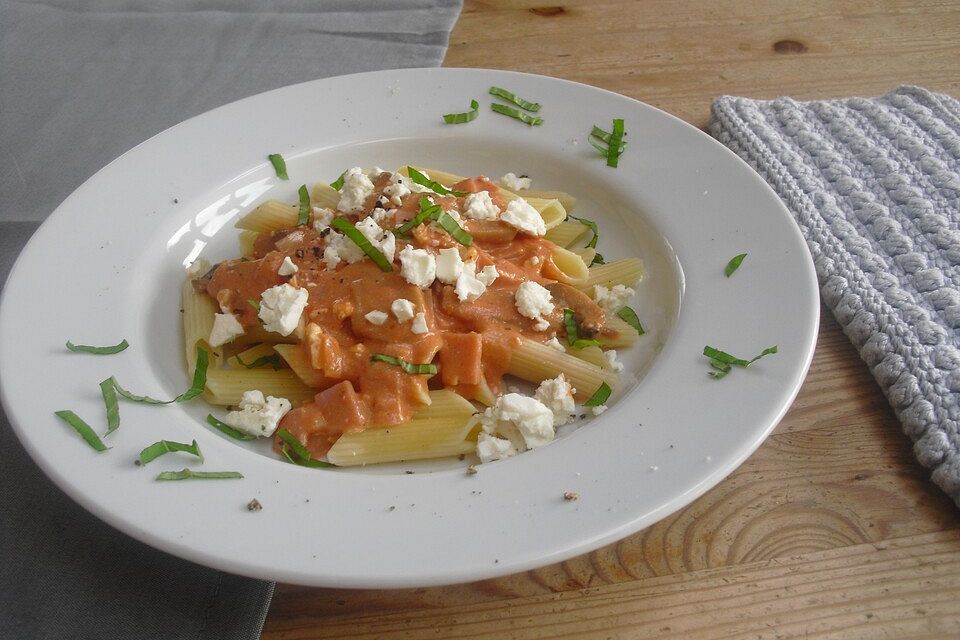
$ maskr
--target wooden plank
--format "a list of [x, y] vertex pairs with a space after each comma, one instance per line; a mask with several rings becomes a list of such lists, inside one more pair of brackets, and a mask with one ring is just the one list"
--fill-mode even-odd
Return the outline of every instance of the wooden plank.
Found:
[[389, 639], [410, 638], [661, 638], [710, 639], [739, 637], [762, 638], [899, 638], [944, 637], [960, 634], [960, 619], [956, 614], [956, 603], [960, 594], [960, 532], [955, 530], [858, 545], [711, 570], [704, 570], [627, 583], [464, 606], [384, 614], [371, 610], [356, 616], [329, 616], [318, 627], [296, 620], [266, 629], [263, 637], [290, 640], [297, 638]]

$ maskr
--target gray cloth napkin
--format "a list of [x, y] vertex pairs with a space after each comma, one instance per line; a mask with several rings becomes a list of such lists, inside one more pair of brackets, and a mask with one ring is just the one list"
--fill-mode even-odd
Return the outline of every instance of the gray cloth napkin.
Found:
[[917, 459], [932, 470], [932, 479], [960, 506], [960, 285], [960, 101], [916, 87], [902, 87], [882, 97], [800, 102], [785, 97], [770, 102], [723, 96], [713, 103], [711, 129], [714, 136], [749, 163], [772, 185], [794, 215], [813, 255], [823, 299], [872, 371], [913, 443]]
[[[460, 0], [165, 0], [138, 3], [131, 0], [55, 0], [34, 3], [0, 0], [0, 281], [4, 281], [14, 259], [40, 221], [89, 176], [124, 151], [177, 122], [239, 98], [281, 86], [327, 76], [378, 69], [436, 66], [442, 61], [449, 33], [460, 11]], [[168, 556], [120, 534], [79, 508], [45, 478], [26, 455], [0, 411], [0, 494], [4, 503], [0, 525], [0, 638], [259, 638], [274, 585], [229, 575]]]

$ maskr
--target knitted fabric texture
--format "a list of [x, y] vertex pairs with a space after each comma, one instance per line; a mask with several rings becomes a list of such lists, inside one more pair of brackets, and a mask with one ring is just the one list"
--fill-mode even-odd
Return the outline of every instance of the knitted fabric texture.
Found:
[[766, 102], [726, 96], [716, 99], [712, 108], [711, 134], [747, 161], [777, 192], [798, 222], [814, 260], [823, 299], [874, 374], [913, 444], [917, 459], [932, 470], [932, 479], [960, 506], [960, 229], [960, 101], [916, 87], [902, 87], [883, 97], [801, 102], [786, 98]]

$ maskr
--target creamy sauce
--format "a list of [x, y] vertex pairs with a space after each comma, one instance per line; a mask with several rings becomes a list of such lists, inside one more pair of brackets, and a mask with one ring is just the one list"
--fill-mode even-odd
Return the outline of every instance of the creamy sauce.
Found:
[[[217, 302], [224, 313], [234, 313], [245, 328], [259, 326], [255, 305], [264, 289], [286, 282], [309, 291], [308, 305], [301, 320], [300, 346], [329, 383], [314, 399], [290, 411], [280, 422], [316, 456], [323, 456], [342, 433], [407, 422], [417, 408], [429, 403], [428, 388], [450, 387], [471, 400], [484, 392], [498, 393], [510, 362], [510, 354], [523, 336], [542, 342], [562, 331], [562, 308], [573, 308], [586, 333], [602, 331], [603, 312], [587, 295], [556, 281], [560, 274], [552, 259], [554, 243], [521, 233], [499, 220], [481, 221], [464, 219], [462, 226], [474, 239], [468, 248], [431, 223], [419, 224], [405, 240], [397, 239], [396, 255], [407, 245], [436, 250], [456, 246], [464, 262], [476, 260], [478, 270], [493, 264], [500, 275], [475, 302], [460, 302], [452, 286], [436, 281], [428, 289], [419, 289], [401, 277], [399, 259], [395, 260], [393, 272], [382, 272], [369, 258], [328, 271], [323, 259], [324, 235], [307, 226], [259, 235], [251, 259], [225, 261], [197, 283]], [[554, 298], [555, 310], [544, 318], [551, 326], [545, 331], [534, 330], [535, 321], [519, 314], [514, 296], [521, 283], [531, 280], [549, 288]], [[412, 321], [399, 322], [390, 309], [396, 299], [408, 299], [425, 317], [429, 331], [419, 335], [412, 332]], [[436, 376], [408, 374], [399, 366], [370, 360], [374, 352], [398, 357], [414, 364], [437, 362], [441, 371]], [[502, 211], [506, 204], [496, 185], [480, 176], [454, 184], [451, 190], [469, 192], [485, 190]], [[380, 226], [401, 225], [418, 213], [421, 194], [411, 193]], [[371, 214], [389, 180], [389, 172], [373, 177], [375, 188], [362, 214], [347, 216], [353, 223]], [[463, 198], [431, 196], [446, 210], [463, 210]], [[287, 278], [276, 272], [288, 256], [300, 270]], [[376, 326], [364, 317], [371, 311], [387, 312], [388, 320]]]

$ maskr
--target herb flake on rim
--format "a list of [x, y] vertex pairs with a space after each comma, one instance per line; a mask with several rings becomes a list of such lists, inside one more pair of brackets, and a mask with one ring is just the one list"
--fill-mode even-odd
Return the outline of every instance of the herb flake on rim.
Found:
[[90, 426], [72, 411], [68, 410], [55, 411], [56, 415], [69, 425], [94, 449], [99, 452], [105, 451], [110, 448], [106, 446]]
[[534, 113], [539, 112], [541, 105], [538, 103], [530, 102], [503, 88], [492, 86], [489, 91], [490, 94], [500, 98], [506, 100], [523, 109]]
[[369, 240], [352, 224], [346, 218], [336, 218], [331, 221], [331, 226], [340, 231], [348, 238], [356, 244], [382, 271], [387, 272], [393, 271], [393, 267], [380, 250], [373, 246]]
[[104, 435], [109, 435], [119, 427], [120, 421], [119, 409], [117, 395], [112, 377], [105, 380], [100, 383], [101, 394], [104, 402], [108, 428]]
[[274, 169], [277, 177], [283, 180], [289, 180], [285, 161], [281, 154], [269, 154], [268, 158]]
[[703, 350], [703, 355], [709, 359], [709, 364], [715, 371], [707, 372], [710, 376], [716, 379], [722, 379], [731, 371], [733, 366], [744, 368], [749, 366], [764, 356], [778, 353], [778, 346], [776, 345], [764, 349], [761, 353], [750, 360], [741, 359], [730, 354], [707, 345]]
[[741, 265], [744, 259], [747, 255], [747, 253], [743, 253], [733, 257], [725, 267], [724, 272], [726, 277], [729, 278]]
[[200, 395], [203, 391], [206, 384], [206, 374], [208, 366], [208, 351], [197, 345], [196, 352], [196, 365], [194, 373], [192, 386], [174, 399], [165, 401], [155, 399], [148, 396], [138, 396], [123, 388], [114, 376], [110, 378], [117, 393], [121, 396], [129, 400], [146, 404], [161, 405], [188, 401]]
[[141, 465], [145, 465], [166, 453], [179, 452], [189, 453], [199, 458], [200, 462], [203, 463], [203, 456], [199, 448], [197, 441], [193, 440], [191, 444], [188, 444], [165, 440], [161, 440], [148, 446], [141, 451], [139, 455], [139, 461]]
[[234, 471], [211, 471], [207, 472], [201, 471], [196, 471], [186, 468], [179, 471], [165, 471], [158, 474], [155, 479], [159, 481], [172, 481], [192, 479], [241, 479], [244, 477], [241, 473]]
[[513, 107], [497, 103], [492, 103], [491, 106], [492, 111], [518, 120], [530, 126], [539, 126], [544, 122], [543, 118], [536, 116], [531, 116]]
[[470, 102], [471, 110], [466, 112], [446, 114], [442, 116], [443, 119], [446, 124], [461, 124], [469, 122], [477, 118], [479, 111], [479, 103], [475, 99]]
[[129, 347], [129, 344], [125, 338], [120, 343], [110, 346], [102, 346], [80, 345], [75, 344], [68, 340], [66, 343], [66, 347], [69, 351], [74, 352], [90, 353], [96, 355], [111, 355], [121, 352]]

